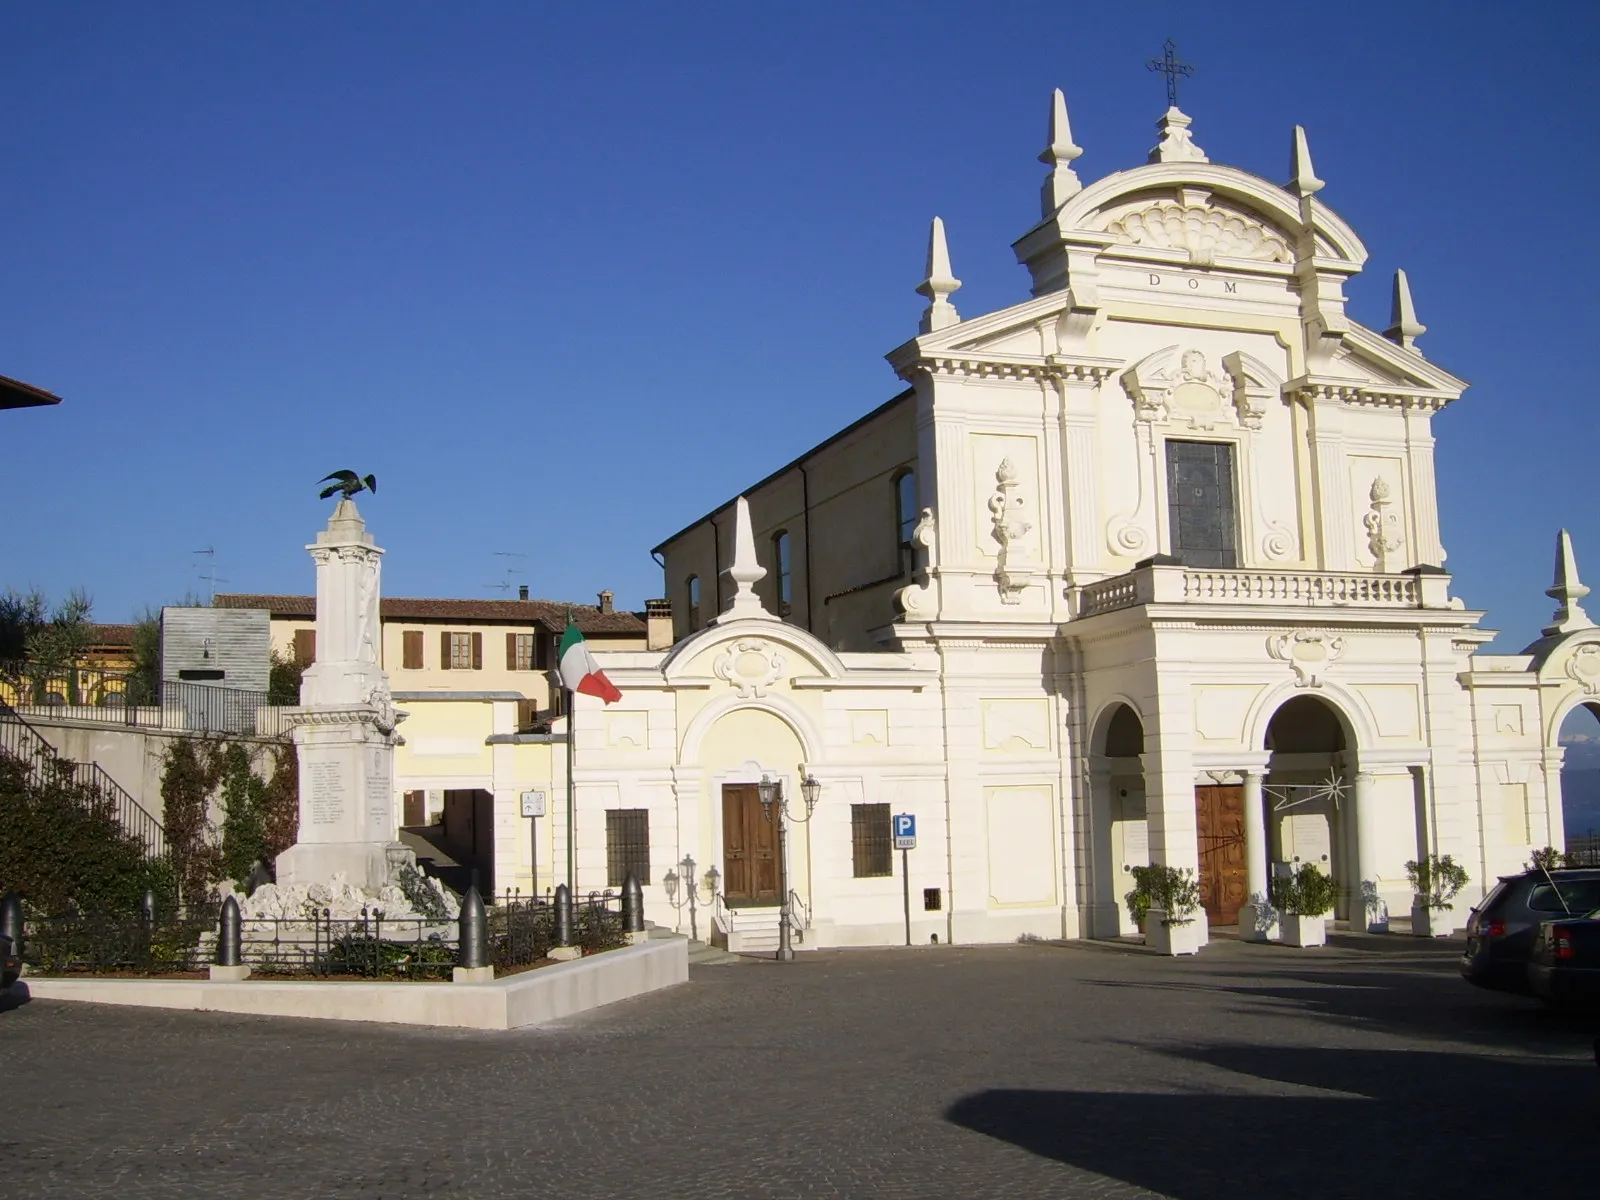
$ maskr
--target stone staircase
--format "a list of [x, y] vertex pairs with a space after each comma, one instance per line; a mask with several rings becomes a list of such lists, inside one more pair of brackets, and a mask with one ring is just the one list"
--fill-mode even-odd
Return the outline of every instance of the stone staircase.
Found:
[[773, 906], [728, 911], [727, 947], [729, 951], [738, 954], [751, 954], [774, 955], [778, 949], [780, 941], [779, 909]]
[[746, 965], [751, 961], [742, 956], [694, 939], [688, 939], [672, 930], [647, 922], [647, 936], [649, 940], [666, 940], [682, 938], [688, 942], [688, 961], [691, 966], [727, 966]]

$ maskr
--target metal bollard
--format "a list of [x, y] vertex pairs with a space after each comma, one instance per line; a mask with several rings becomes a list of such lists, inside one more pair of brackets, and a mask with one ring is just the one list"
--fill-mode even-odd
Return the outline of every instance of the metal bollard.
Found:
[[643, 932], [645, 928], [643, 905], [642, 887], [637, 877], [633, 872], [628, 872], [621, 893], [621, 909], [624, 931], [631, 934]]
[[153, 889], [147, 888], [141, 902], [141, 911], [143, 919], [147, 927], [153, 927], [156, 919], [156, 901]]
[[13, 953], [20, 957], [24, 951], [24, 919], [20, 894], [12, 891], [0, 898], [0, 934], [11, 939]]
[[242, 914], [236, 898], [230, 894], [223, 903], [215, 964], [226, 967], [237, 967], [241, 965], [242, 929]]
[[458, 966], [470, 969], [488, 967], [488, 939], [486, 910], [480, 894], [475, 886], [469, 889], [461, 904], [459, 926]]
[[555, 889], [554, 910], [554, 941], [557, 946], [572, 946], [574, 939], [574, 913], [571, 893], [566, 884], [561, 884]]

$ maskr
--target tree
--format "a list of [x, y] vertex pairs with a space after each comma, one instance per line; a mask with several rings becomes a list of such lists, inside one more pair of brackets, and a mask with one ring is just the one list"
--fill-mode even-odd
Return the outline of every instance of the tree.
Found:
[[91, 639], [90, 618], [93, 602], [83, 589], [75, 588], [51, 610], [44, 594], [36, 589], [25, 594], [10, 589], [0, 600], [0, 661], [27, 661], [44, 670], [60, 670], [75, 665], [82, 657]]
[[275, 650], [271, 650], [270, 657], [268, 704], [276, 706], [297, 706], [300, 702], [300, 690], [304, 666], [290, 657], [281, 655]]

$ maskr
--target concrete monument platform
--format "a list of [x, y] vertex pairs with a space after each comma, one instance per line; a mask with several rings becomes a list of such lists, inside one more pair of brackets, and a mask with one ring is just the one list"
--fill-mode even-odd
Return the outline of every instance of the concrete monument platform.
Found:
[[507, 1030], [539, 1025], [688, 981], [688, 942], [676, 937], [615, 950], [482, 983], [268, 981], [252, 978], [237, 982], [178, 979], [169, 980], [79, 979], [28, 976], [13, 987], [26, 990], [29, 998], [198, 1011], [489, 1030]]

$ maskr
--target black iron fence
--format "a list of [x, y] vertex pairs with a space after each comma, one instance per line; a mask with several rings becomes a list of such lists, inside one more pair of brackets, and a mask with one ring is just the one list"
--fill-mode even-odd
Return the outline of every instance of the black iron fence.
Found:
[[408, 980], [448, 980], [457, 965], [488, 965], [501, 973], [547, 960], [559, 945], [587, 954], [629, 945], [629, 929], [643, 929], [642, 895], [607, 891], [569, 902], [564, 887], [540, 897], [504, 892], [485, 906], [487, 963], [463, 962], [462, 931], [476, 894], [463, 903], [461, 918], [389, 917], [374, 907], [354, 917], [337, 917], [326, 908], [284, 918], [241, 918], [234, 903], [159, 911], [152, 897], [138, 914], [71, 913], [20, 917], [20, 955], [28, 972], [49, 975], [199, 975], [216, 963], [249, 967], [251, 977]]
[[[538, 896], [509, 892], [494, 896], [486, 909], [489, 963], [501, 970], [531, 964], [548, 957], [553, 948], [563, 943], [558, 918], [558, 901], [554, 891]], [[627, 929], [621, 894], [608, 890], [572, 900], [569, 942], [589, 954], [627, 944]]]
[[187, 912], [151, 915], [72, 914], [28, 917], [21, 957], [28, 970], [47, 975], [168, 975], [206, 972], [218, 927], [215, 909], [208, 912]]
[[1588, 833], [1568, 838], [1566, 842], [1566, 865], [1574, 867], [1600, 867], [1600, 832], [1591, 831]]
[[304, 919], [245, 919], [241, 921], [240, 960], [256, 975], [428, 980], [449, 978], [457, 959], [457, 924], [453, 921], [418, 918], [387, 918], [380, 910], [364, 911], [356, 918], [337, 918], [325, 909]]
[[286, 736], [289, 728], [278, 707], [269, 703], [268, 692], [185, 681], [150, 681], [145, 676], [86, 667], [43, 670], [27, 664], [0, 665], [0, 699], [22, 714], [184, 732], [212, 733], [243, 737], [277, 738]]

